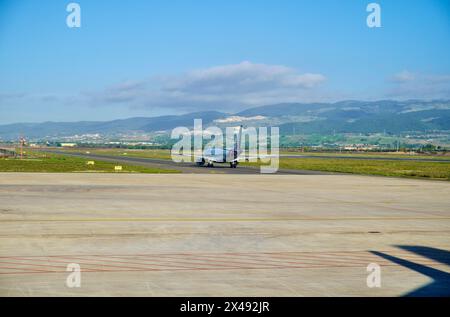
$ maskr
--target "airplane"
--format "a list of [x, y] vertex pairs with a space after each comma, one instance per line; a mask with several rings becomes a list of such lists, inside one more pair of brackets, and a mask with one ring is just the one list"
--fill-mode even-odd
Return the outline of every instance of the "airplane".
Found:
[[195, 155], [196, 161], [197, 166], [203, 166], [206, 164], [207, 167], [213, 167], [215, 163], [229, 163], [230, 168], [236, 168], [239, 162], [239, 157], [242, 152], [241, 145], [241, 141], [243, 125], [240, 125], [237, 141], [232, 148], [225, 149], [219, 148], [208, 148], [203, 151], [201, 157]]
[[[204, 150], [201, 155], [194, 154], [195, 161], [197, 166], [213, 167], [215, 163], [219, 163], [223, 164], [229, 163], [230, 168], [236, 168], [238, 165], [240, 160], [244, 160], [248, 161], [252, 159], [259, 159], [265, 157], [274, 157], [271, 155], [264, 155], [250, 156], [240, 157], [243, 152], [241, 147], [241, 143], [243, 126], [241, 125], [239, 129], [237, 140], [234, 144], [233, 148], [208, 148]], [[176, 155], [189, 156], [191, 159], [191, 155], [178, 154]]]

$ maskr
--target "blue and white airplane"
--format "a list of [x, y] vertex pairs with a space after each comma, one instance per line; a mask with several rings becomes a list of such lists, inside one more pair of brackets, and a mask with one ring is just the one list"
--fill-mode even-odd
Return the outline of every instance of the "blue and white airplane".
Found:
[[[279, 155], [271, 155], [263, 154], [265, 155], [258, 154], [254, 156], [250, 156], [249, 154], [241, 156], [242, 153], [244, 152], [241, 146], [241, 143], [243, 127], [242, 124], [239, 128], [239, 132], [237, 138], [237, 140], [234, 144], [233, 148], [226, 148], [224, 149], [219, 147], [207, 148], [202, 151], [204, 152], [198, 152], [193, 154], [197, 166], [202, 166], [213, 167], [215, 163], [229, 163], [230, 168], [236, 168], [240, 160], [247, 160], [245, 161], [256, 160], [266, 158], [276, 157]], [[192, 160], [192, 155], [178, 154], [174, 154], [177, 155], [187, 156]]]
[[209, 148], [205, 149], [200, 157], [195, 155], [194, 156], [198, 166], [202, 166], [206, 165], [208, 167], [213, 167], [215, 163], [229, 163], [231, 168], [236, 168], [239, 162], [239, 157], [242, 152], [241, 146], [241, 142], [242, 132], [243, 126], [241, 125], [239, 129], [237, 140], [232, 148], [225, 149], [221, 148]]

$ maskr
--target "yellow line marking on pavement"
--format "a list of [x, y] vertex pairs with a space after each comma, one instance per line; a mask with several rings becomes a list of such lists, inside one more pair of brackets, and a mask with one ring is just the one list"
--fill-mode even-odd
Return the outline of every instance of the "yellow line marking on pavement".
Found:
[[0, 222], [260, 222], [283, 221], [369, 221], [392, 220], [450, 220], [450, 217], [355, 217], [333, 218], [328, 217], [322, 218], [311, 218], [307, 217], [285, 218], [281, 217], [275, 218], [125, 218], [119, 218], [56, 218], [34, 219], [0, 219]]

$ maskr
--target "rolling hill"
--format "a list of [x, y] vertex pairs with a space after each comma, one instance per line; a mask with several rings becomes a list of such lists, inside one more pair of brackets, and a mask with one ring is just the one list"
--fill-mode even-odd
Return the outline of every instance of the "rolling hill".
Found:
[[423, 132], [431, 130], [450, 130], [450, 100], [423, 101], [417, 100], [401, 101], [383, 100], [370, 102], [360, 101], [343, 101], [335, 103], [285, 103], [252, 108], [233, 114], [211, 111], [191, 113], [187, 114], [155, 117], [139, 117], [102, 122], [96, 121], [66, 122], [20, 123], [0, 125], [0, 139], [9, 140], [17, 139], [21, 134], [34, 139], [50, 138], [86, 134], [114, 135], [135, 132], [143, 132], [148, 133], [160, 131], [169, 131], [178, 126], [186, 126], [191, 127], [195, 118], [202, 118], [204, 126], [211, 125], [237, 125], [240, 121], [249, 126], [279, 126], [282, 134], [303, 133], [317, 133], [321, 134], [342, 133], [365, 133], [384, 132], [396, 134], [410, 131]]

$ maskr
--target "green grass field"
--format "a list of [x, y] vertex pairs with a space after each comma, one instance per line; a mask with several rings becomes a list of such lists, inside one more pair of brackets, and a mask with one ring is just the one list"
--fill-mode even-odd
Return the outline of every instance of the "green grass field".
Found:
[[171, 155], [170, 150], [151, 149], [147, 150], [123, 149], [82, 149], [84, 150], [78, 149], [58, 149], [58, 151], [65, 151], [75, 153], [84, 153], [89, 152], [89, 154], [103, 155], [107, 155], [137, 157], [145, 158], [166, 159], [171, 159]]
[[[86, 159], [53, 154], [35, 153], [28, 153], [27, 157], [22, 160], [18, 159], [0, 159], [0, 172], [53, 172], [57, 173], [74, 172], [80, 172], [93, 173], [97, 172], [102, 173], [175, 173], [180, 172], [175, 170], [152, 168], [114, 163], [95, 160], [93, 165], [88, 165], [87, 163], [91, 159]], [[118, 165], [122, 166], [122, 171], [115, 171], [114, 167]]]
[[414, 154], [398, 152], [389, 152], [391, 153], [383, 152], [378, 153], [376, 152], [341, 152], [343, 153], [335, 152], [304, 152], [292, 150], [290, 151], [284, 150], [280, 150], [280, 154], [293, 155], [316, 156], [322, 156], [324, 157], [329, 156], [352, 157], [377, 158], [383, 158], [390, 159], [394, 158], [409, 159], [413, 160], [417, 159], [426, 160], [450, 160], [450, 155], [440, 155], [418, 154]]
[[[338, 172], [358, 174], [403, 177], [424, 178], [433, 179], [450, 180], [450, 163], [446, 162], [426, 162], [404, 161], [374, 160], [342, 159], [304, 158], [280, 158], [280, 169], [312, 170], [319, 171]], [[240, 163], [243, 165], [257, 165], [260, 163]]]

